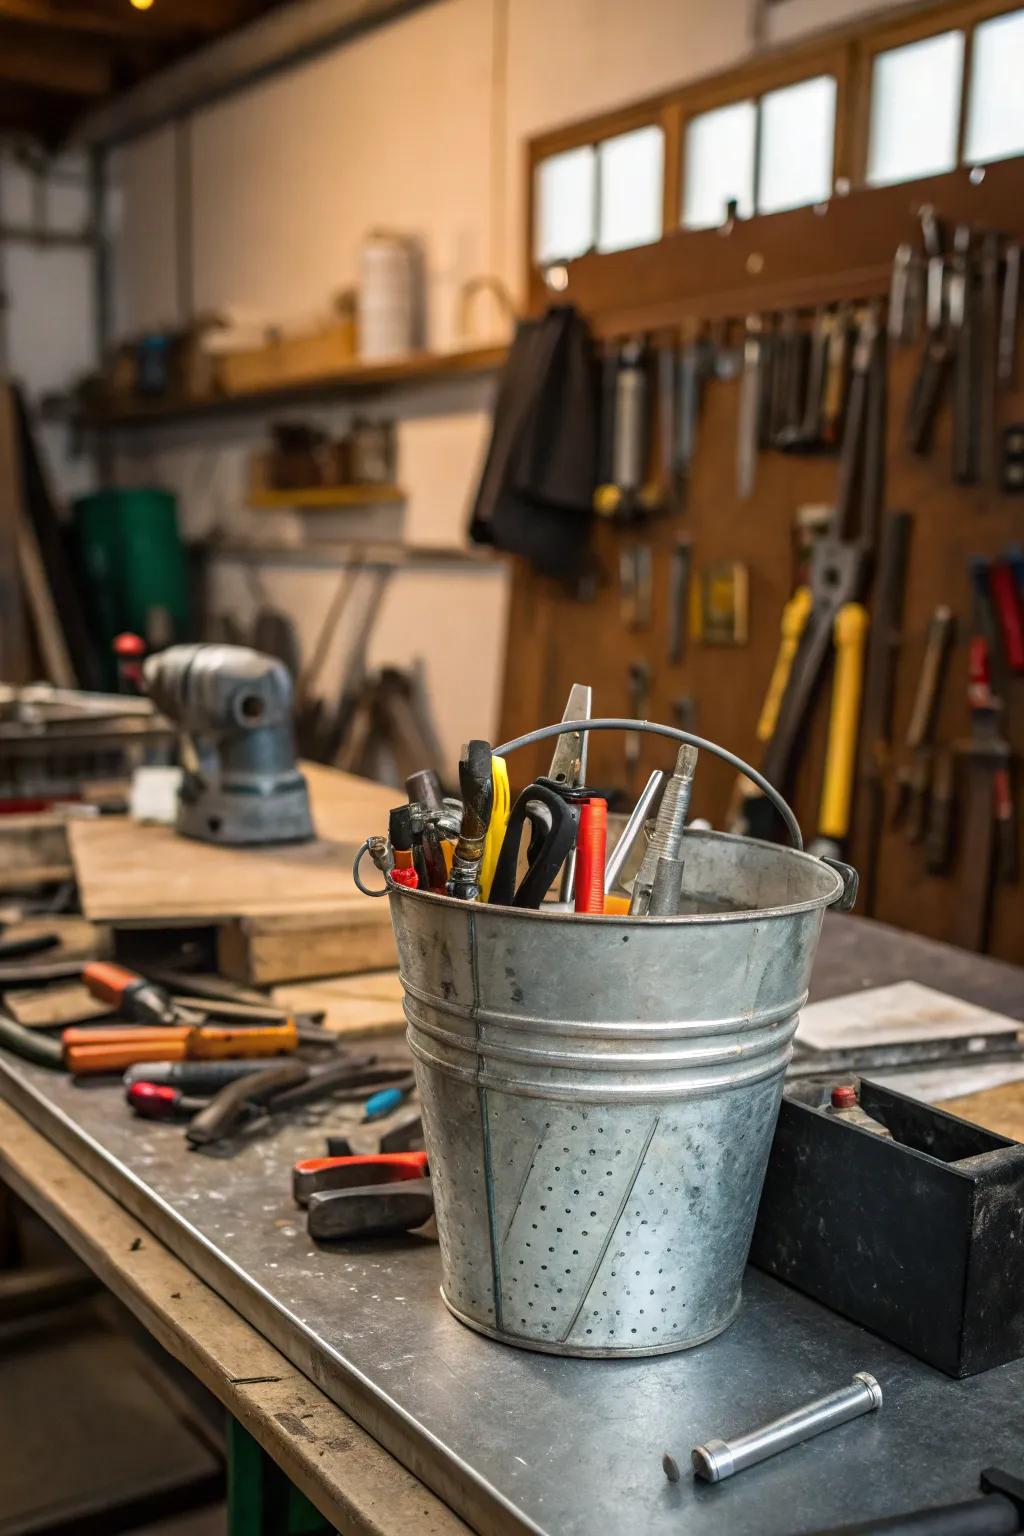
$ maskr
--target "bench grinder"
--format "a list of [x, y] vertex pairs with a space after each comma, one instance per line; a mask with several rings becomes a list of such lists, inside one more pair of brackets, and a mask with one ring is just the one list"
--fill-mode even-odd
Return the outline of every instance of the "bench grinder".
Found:
[[307, 840], [314, 836], [306, 780], [296, 765], [292, 717], [292, 684], [289, 672], [280, 661], [247, 647], [213, 644], [175, 645], [148, 658], [143, 667], [146, 690], [159, 710], [175, 723], [181, 732], [183, 776], [178, 798], [177, 831], [186, 836], [222, 845], [264, 844]]

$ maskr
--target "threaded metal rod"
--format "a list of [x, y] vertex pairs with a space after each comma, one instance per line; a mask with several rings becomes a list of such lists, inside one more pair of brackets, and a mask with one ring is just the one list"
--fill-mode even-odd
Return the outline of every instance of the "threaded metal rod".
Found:
[[[675, 770], [665, 786], [653, 833], [634, 883], [630, 915], [674, 915], [678, 910], [681, 873], [680, 853], [698, 756], [696, 747], [685, 743], [678, 752]], [[663, 861], [669, 861], [670, 869], [658, 881], [658, 868]]]

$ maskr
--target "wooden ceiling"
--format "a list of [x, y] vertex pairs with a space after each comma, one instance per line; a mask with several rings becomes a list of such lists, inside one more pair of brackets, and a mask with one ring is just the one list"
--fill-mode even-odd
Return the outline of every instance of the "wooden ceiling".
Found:
[[148, 9], [136, 9], [129, 0], [0, 0], [0, 132], [24, 133], [52, 145], [60, 142], [80, 114], [117, 94], [194, 49], [279, 4], [283, 0], [152, 0]]

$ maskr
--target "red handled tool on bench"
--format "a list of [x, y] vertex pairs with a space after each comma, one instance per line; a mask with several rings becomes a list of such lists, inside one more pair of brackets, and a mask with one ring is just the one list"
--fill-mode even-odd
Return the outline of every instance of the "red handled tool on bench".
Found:
[[293, 1193], [298, 1204], [307, 1206], [309, 1235], [317, 1240], [390, 1235], [413, 1230], [426, 1222], [433, 1215], [434, 1205], [426, 1152], [414, 1151], [351, 1157], [309, 1159], [296, 1164], [293, 1173]]

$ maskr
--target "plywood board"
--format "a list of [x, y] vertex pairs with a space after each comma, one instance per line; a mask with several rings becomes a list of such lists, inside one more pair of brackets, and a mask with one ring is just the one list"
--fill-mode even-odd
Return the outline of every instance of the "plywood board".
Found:
[[395, 1033], [404, 1030], [406, 1022], [402, 1007], [402, 989], [397, 970], [390, 970], [356, 976], [337, 977], [302, 985], [284, 985], [273, 988], [272, 997], [276, 1004], [298, 1011], [323, 1009], [325, 1027], [338, 1033], [353, 1036], [370, 1036]]
[[0, 819], [0, 891], [26, 889], [35, 884], [70, 879], [73, 874], [67, 840], [65, 819], [53, 813], [33, 813], [22, 815], [6, 815]]
[[372, 902], [358, 893], [351, 878], [351, 863], [360, 842], [370, 833], [386, 830], [388, 809], [401, 797], [397, 791], [317, 765], [303, 765], [308, 778], [317, 837], [309, 843], [256, 848], [227, 848], [183, 838], [170, 827], [138, 824], [126, 817], [103, 817], [70, 824], [69, 839], [85, 916], [122, 925], [160, 926], [168, 923], [219, 922], [239, 917], [351, 907], [360, 922], [390, 923], [385, 904]]
[[1003, 1136], [1024, 1142], [1024, 1082], [1015, 1082], [940, 1102], [940, 1108]]
[[48, 986], [38, 986], [14, 989], [3, 993], [3, 1005], [16, 1021], [27, 1028], [47, 1028], [83, 1023], [112, 1015], [116, 1010], [92, 997], [82, 982], [72, 981]]
[[217, 963], [220, 974], [251, 987], [263, 987], [282, 982], [353, 974], [394, 966], [397, 952], [386, 908], [358, 894], [357, 899], [323, 909], [306, 907], [299, 911], [245, 916], [219, 927], [217, 943]]

